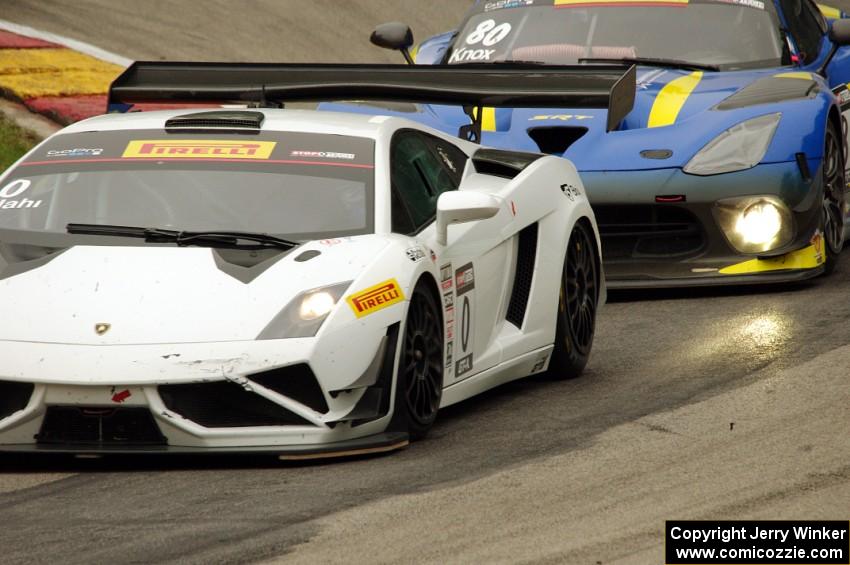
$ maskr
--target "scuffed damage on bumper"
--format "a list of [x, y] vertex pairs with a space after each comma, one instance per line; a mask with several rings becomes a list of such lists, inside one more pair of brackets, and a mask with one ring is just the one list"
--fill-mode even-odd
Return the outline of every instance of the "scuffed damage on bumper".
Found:
[[101, 453], [273, 453], [292, 459], [387, 451], [407, 445], [407, 433], [389, 431], [398, 324], [393, 324], [384, 335], [376, 334], [373, 347], [363, 345], [372, 339], [358, 340], [357, 345], [333, 335], [313, 339], [166, 345], [114, 345], [106, 346], [0, 342], [0, 357], [5, 359], [0, 385], [0, 452]]

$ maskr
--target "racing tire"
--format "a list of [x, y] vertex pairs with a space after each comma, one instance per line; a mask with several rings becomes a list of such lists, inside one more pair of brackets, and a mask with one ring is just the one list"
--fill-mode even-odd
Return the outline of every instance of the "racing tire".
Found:
[[822, 168], [823, 194], [821, 228], [823, 234], [825, 259], [824, 274], [829, 276], [836, 268], [844, 245], [843, 222], [843, 214], [846, 182], [845, 173], [845, 156], [835, 126], [830, 122], [827, 128], [824, 153], [824, 160]]
[[436, 418], [442, 396], [444, 364], [443, 350], [444, 338], [442, 312], [434, 293], [430, 292], [425, 281], [420, 281], [413, 291], [402, 338], [398, 369], [396, 377], [396, 411], [400, 412], [411, 440], [422, 440], [429, 432]]
[[547, 376], [559, 380], [575, 379], [581, 375], [588, 362], [594, 340], [600, 288], [600, 272], [596, 241], [592, 231], [584, 221], [579, 221], [574, 228], [569, 241], [561, 279], [555, 342]]

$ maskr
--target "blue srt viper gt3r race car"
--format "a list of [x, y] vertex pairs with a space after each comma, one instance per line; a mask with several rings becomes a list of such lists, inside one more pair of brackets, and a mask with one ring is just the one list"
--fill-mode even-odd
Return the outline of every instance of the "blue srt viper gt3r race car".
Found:
[[[849, 227], [846, 194], [847, 114], [850, 109], [850, 23], [839, 10], [818, 6], [809, 0], [593, 0], [505, 0], [477, 2], [457, 31], [428, 39], [412, 52], [413, 35], [404, 24], [385, 24], [372, 33], [373, 44], [398, 49], [418, 65], [506, 67], [599, 64], [634, 64], [639, 68], [634, 109], [610, 131], [608, 111], [565, 106], [548, 109], [484, 108], [482, 112], [482, 143], [490, 146], [565, 156], [577, 165], [594, 206], [602, 236], [606, 272], [611, 288], [682, 286], [797, 281], [833, 271]], [[445, 131], [455, 131], [465, 117], [456, 107], [419, 105], [395, 110], [399, 113]]]

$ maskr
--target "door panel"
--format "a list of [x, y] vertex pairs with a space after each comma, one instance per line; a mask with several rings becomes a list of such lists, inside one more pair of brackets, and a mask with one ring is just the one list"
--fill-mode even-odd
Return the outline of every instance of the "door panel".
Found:
[[440, 260], [440, 280], [447, 323], [446, 331], [452, 345], [446, 347], [451, 354], [451, 367], [447, 366], [445, 382], [447, 386], [468, 378], [500, 363], [502, 359], [501, 350], [495, 339], [504, 322], [507, 287], [513, 277], [513, 239], [503, 240], [499, 232], [507, 220], [501, 214], [492, 219], [451, 227], [448, 247], [438, 246], [432, 229], [422, 234], [429, 246], [436, 250]]

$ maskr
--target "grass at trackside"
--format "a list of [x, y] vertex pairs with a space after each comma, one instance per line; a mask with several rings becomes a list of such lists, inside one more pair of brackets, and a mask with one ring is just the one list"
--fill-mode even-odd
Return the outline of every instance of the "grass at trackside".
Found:
[[31, 134], [10, 121], [0, 114], [0, 174], [37, 143], [37, 139]]

